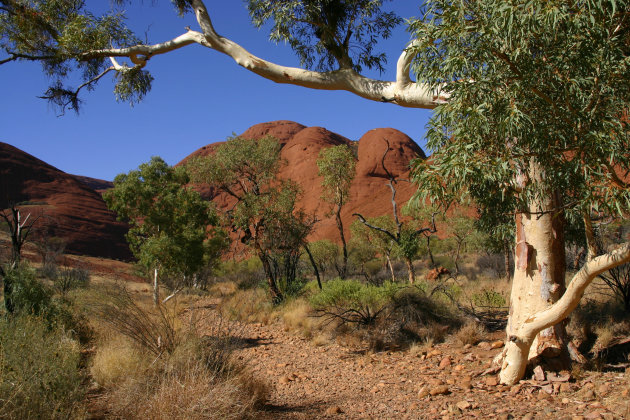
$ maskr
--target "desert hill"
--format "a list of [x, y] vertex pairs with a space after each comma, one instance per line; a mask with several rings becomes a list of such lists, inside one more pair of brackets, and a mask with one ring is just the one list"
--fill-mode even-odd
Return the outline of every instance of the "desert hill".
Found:
[[[242, 137], [258, 139], [268, 135], [276, 137], [282, 145], [281, 156], [287, 163], [280, 171], [280, 178], [291, 179], [302, 187], [303, 195], [299, 205], [307, 212], [315, 214], [319, 221], [316, 225], [310, 240], [328, 239], [338, 241], [338, 232], [334, 220], [329, 214], [331, 207], [320, 200], [322, 193], [322, 178], [318, 176], [317, 159], [321, 149], [341, 144], [347, 144], [355, 148], [358, 158], [356, 175], [351, 187], [349, 201], [342, 210], [342, 217], [347, 236], [351, 223], [356, 219], [352, 213], [360, 213], [366, 217], [372, 217], [391, 213], [391, 191], [387, 183], [387, 176], [381, 164], [387, 145], [385, 138], [389, 142], [390, 150], [386, 157], [385, 163], [389, 171], [396, 176], [407, 179], [409, 172], [409, 162], [416, 157], [426, 157], [423, 151], [410, 137], [399, 131], [392, 128], [379, 128], [368, 131], [356, 142], [321, 127], [307, 127], [298, 123], [289, 121], [275, 121], [254, 125], [241, 134]], [[406, 181], [397, 184], [396, 200], [399, 205], [405, 203], [415, 191], [415, 187]], [[206, 198], [213, 199], [220, 207], [227, 206], [225, 194], [214, 191], [207, 186], [202, 185], [198, 187]], [[221, 143], [214, 143], [198, 149], [178, 164], [182, 164], [194, 156], [207, 156]]]
[[124, 236], [128, 226], [117, 221], [115, 215], [108, 210], [100, 194], [93, 189], [90, 185], [106, 188], [109, 184], [105, 181], [88, 178], [79, 179], [73, 175], [68, 174], [8, 144], [0, 142], [0, 209], [6, 208], [10, 202], [23, 204], [24, 212], [32, 213], [32, 217], [39, 217], [36, 226], [39, 234], [64, 238], [67, 242], [66, 252], [87, 255], [121, 259], [128, 259], [130, 255]]
[[[269, 135], [276, 137], [282, 145], [281, 156], [287, 163], [280, 172], [280, 177], [294, 180], [302, 187], [303, 195], [299, 204], [302, 209], [317, 216], [318, 220], [310, 240], [329, 239], [338, 242], [338, 233], [334, 220], [329, 214], [331, 207], [321, 201], [322, 190], [316, 162], [321, 148], [342, 144], [350, 145], [358, 155], [357, 172], [350, 191], [350, 199], [341, 212], [347, 236], [351, 224], [355, 219], [352, 213], [362, 213], [366, 218], [391, 213], [391, 191], [386, 184], [387, 177], [381, 163], [388, 141], [390, 148], [385, 160], [388, 171], [404, 179], [409, 175], [409, 162], [416, 157], [425, 157], [424, 153], [410, 137], [392, 128], [381, 128], [368, 131], [356, 142], [321, 127], [308, 127], [292, 121], [275, 121], [254, 125], [240, 135], [257, 139]], [[34, 216], [40, 216], [38, 223], [40, 232], [46, 235], [66, 238], [68, 252], [95, 256], [124, 259], [131, 257], [124, 236], [127, 228], [125, 224], [118, 222], [102, 200], [100, 193], [112, 186], [111, 182], [66, 173], [8, 144], [0, 142], [0, 208], [6, 208], [9, 202], [27, 203], [23, 206]], [[415, 190], [410, 183], [402, 182], [397, 185], [397, 203], [406, 203]], [[227, 206], [226, 196], [200, 184], [199, 189], [205, 198], [212, 199], [220, 206]], [[201, 147], [178, 164], [184, 163], [192, 156], [210, 154], [222, 141]]]

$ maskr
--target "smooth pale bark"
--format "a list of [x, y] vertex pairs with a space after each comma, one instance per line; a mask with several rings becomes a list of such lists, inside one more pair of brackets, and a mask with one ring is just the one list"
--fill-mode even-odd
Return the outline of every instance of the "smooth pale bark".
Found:
[[[136, 67], [144, 67], [152, 56], [168, 53], [192, 44], [198, 44], [229, 56], [240, 66], [260, 76], [278, 83], [291, 84], [314, 89], [347, 91], [369, 100], [394, 103], [400, 106], [432, 109], [449, 99], [445, 93], [434, 92], [426, 85], [412, 81], [410, 75], [410, 65], [414, 56], [404, 49], [397, 62], [395, 81], [385, 81], [368, 78], [349, 68], [326, 72], [320, 72], [279, 65], [256, 56], [235, 42], [218, 34], [215, 30], [206, 6], [202, 0], [191, 1], [201, 32], [191, 30], [166, 42], [150, 45], [140, 45], [124, 48], [115, 48], [89, 51], [82, 55], [84, 59], [103, 57], [127, 57]], [[118, 71], [125, 71], [117, 62], [113, 67]]]
[[395, 275], [392, 262], [389, 254], [387, 254], [386, 257], [387, 264], [391, 274], [392, 282], [395, 282]]
[[523, 377], [529, 356], [537, 338], [537, 334], [556, 325], [568, 317], [577, 306], [586, 288], [596, 276], [612, 268], [630, 262], [630, 243], [625, 243], [615, 250], [606, 254], [596, 257], [585, 263], [572, 279], [562, 297], [555, 303], [545, 309], [533, 313], [519, 324], [512, 322], [511, 329], [508, 334], [508, 338], [500, 376], [501, 382], [505, 384], [513, 384]]
[[155, 306], [159, 305], [159, 294], [158, 273], [158, 269], [156, 268], [154, 269], [153, 284], [153, 299]]

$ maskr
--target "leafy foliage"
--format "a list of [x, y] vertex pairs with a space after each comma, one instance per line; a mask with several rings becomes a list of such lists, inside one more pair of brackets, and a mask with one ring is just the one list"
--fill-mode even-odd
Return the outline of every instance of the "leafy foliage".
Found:
[[81, 403], [85, 393], [84, 377], [80, 370], [80, 347], [63, 328], [50, 328], [42, 318], [30, 315], [24, 315], [13, 318], [0, 318], [0, 417], [10, 419], [36, 418], [41, 419], [72, 418], [83, 416]]
[[387, 307], [399, 287], [389, 282], [384, 286], [366, 285], [354, 280], [344, 280], [338, 279], [326, 283], [324, 289], [319, 293], [311, 297], [310, 301], [313, 307], [319, 314], [332, 320], [337, 319], [345, 323], [353, 323], [359, 326], [367, 326], [374, 323]]
[[348, 145], [340, 145], [321, 149], [317, 162], [318, 170], [318, 174], [324, 178], [322, 183], [324, 191], [322, 198], [327, 201], [336, 205], [341, 206], [347, 202], [350, 187], [355, 175], [356, 162], [356, 158]]
[[314, 223], [314, 219], [295, 207], [299, 196], [299, 188], [294, 182], [275, 179], [277, 172], [283, 162], [280, 158], [280, 145], [274, 137], [265, 137], [258, 140], [234, 137], [218, 147], [211, 156], [194, 159], [188, 165], [193, 174], [194, 181], [207, 183], [213, 187], [228, 194], [233, 201], [223, 215], [223, 223], [233, 231], [239, 233], [241, 242], [250, 247], [261, 260], [273, 299], [279, 302], [284, 297], [278, 286], [282, 282], [287, 290], [291, 288], [291, 283], [296, 279], [300, 250]]
[[[63, 111], [68, 107], [78, 112], [80, 104], [79, 91], [83, 88], [92, 89], [104, 74], [113, 68], [107, 58], [92, 58], [85, 55], [86, 51], [103, 49], [113, 47], [127, 47], [141, 42], [125, 24], [124, 14], [114, 9], [100, 16], [95, 15], [87, 9], [84, 1], [70, 0], [3, 0], [0, 4], [0, 48], [7, 57], [0, 59], [0, 65], [12, 61], [37, 61], [41, 63], [44, 73], [50, 77], [51, 83], [43, 97]], [[119, 68], [115, 90], [119, 99], [133, 102], [141, 99], [151, 87], [152, 76], [138, 68], [124, 65]], [[80, 80], [78, 88], [65, 85], [68, 80]]]
[[225, 236], [219, 231], [207, 227], [217, 223], [217, 217], [209, 203], [204, 201], [196, 191], [187, 186], [190, 178], [183, 167], [174, 168], [169, 166], [159, 157], [153, 157], [150, 162], [140, 165], [139, 169], [118, 175], [114, 181], [114, 188], [105, 193], [104, 198], [109, 207], [116, 212], [119, 218], [129, 222], [131, 227], [127, 236], [132, 252], [145, 267], [152, 268], [159, 266], [165, 273], [186, 276], [190, 276], [217, 259], [225, 244]]
[[277, 42], [287, 42], [298, 56], [303, 66], [324, 70], [347, 69], [351, 68], [359, 72], [364, 68], [382, 70], [386, 60], [385, 54], [374, 52], [378, 36], [388, 39], [393, 28], [403, 22], [394, 12], [385, 12], [381, 10], [383, 0], [326, 0], [322, 1], [308, 0], [273, 1], [269, 0], [248, 0], [247, 5], [254, 24], [259, 28], [271, 21], [270, 40]]
[[[504, 214], [525, 208], [551, 191], [563, 191], [563, 206], [577, 212], [591, 205], [598, 209], [619, 212], [630, 205], [630, 192], [618, 179], [630, 166], [628, 127], [623, 121], [623, 112], [630, 98], [627, 7], [627, 1], [588, 1], [576, 3], [557, 1], [531, 1], [512, 4], [493, 0], [462, 3], [436, 0], [427, 3], [420, 18], [410, 24], [410, 28], [416, 39], [414, 69], [419, 80], [448, 93], [449, 101], [437, 109], [429, 125], [428, 143], [433, 152], [431, 163], [416, 162], [414, 176], [424, 194], [449, 202], [465, 190], [481, 205]], [[529, 178], [532, 166], [545, 171], [539, 180]], [[515, 185], [515, 180], [524, 181], [522, 186]]]

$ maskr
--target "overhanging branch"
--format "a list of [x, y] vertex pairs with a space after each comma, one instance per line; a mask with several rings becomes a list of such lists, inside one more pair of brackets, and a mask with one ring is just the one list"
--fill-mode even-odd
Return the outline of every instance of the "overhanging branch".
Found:
[[401, 106], [432, 109], [445, 101], [444, 95], [432, 91], [429, 86], [411, 81], [408, 70], [413, 54], [405, 50], [399, 60], [400, 71], [397, 70], [397, 81], [386, 81], [367, 78], [349, 68], [326, 72], [318, 72], [292, 67], [282, 66], [255, 56], [235, 42], [218, 34], [215, 30], [207, 8], [202, 0], [191, 0], [191, 4], [201, 31], [189, 31], [167, 42], [151, 45], [139, 45], [123, 48], [116, 48], [88, 51], [80, 57], [84, 60], [106, 57], [128, 57], [135, 65], [145, 66], [148, 60], [155, 55], [164, 54], [191, 44], [198, 44], [230, 56], [240, 66], [260, 76], [277, 83], [290, 84], [314, 89], [347, 91], [369, 100], [391, 102]]

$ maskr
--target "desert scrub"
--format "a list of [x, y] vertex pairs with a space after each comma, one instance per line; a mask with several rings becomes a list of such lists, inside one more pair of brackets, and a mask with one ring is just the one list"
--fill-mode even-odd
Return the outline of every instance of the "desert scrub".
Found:
[[61, 328], [53, 327], [42, 317], [27, 315], [18, 316], [0, 319], [0, 418], [19, 419], [35, 418], [42, 419], [73, 418], [83, 416], [84, 410], [82, 403], [84, 395], [83, 376], [80, 370], [80, 344]]
[[229, 319], [252, 323], [257, 322], [264, 324], [270, 324], [277, 316], [267, 292], [261, 288], [253, 288], [245, 290], [239, 290], [230, 296], [223, 299], [219, 307], [221, 314]]
[[[244, 365], [232, 357], [232, 352], [239, 342], [238, 331], [218, 323], [202, 338], [192, 332], [185, 333], [171, 353], [164, 353], [157, 357], [126, 337], [122, 337], [121, 346], [114, 343], [99, 348], [91, 370], [105, 387], [104, 396], [110, 415], [116, 418], [143, 419], [186, 419], [197, 418], [220, 419], [243, 419], [260, 417], [258, 409], [263, 404], [268, 393], [267, 387], [252, 376]], [[118, 369], [114, 375], [106, 369], [113, 363], [126, 364], [126, 373]]]
[[316, 314], [330, 321], [336, 320], [343, 324], [354, 324], [358, 326], [366, 326], [373, 325], [389, 304], [392, 298], [400, 287], [389, 282], [382, 286], [361, 283], [355, 280], [345, 280], [337, 279], [324, 284], [323, 290], [310, 298], [310, 302], [314, 309]]

